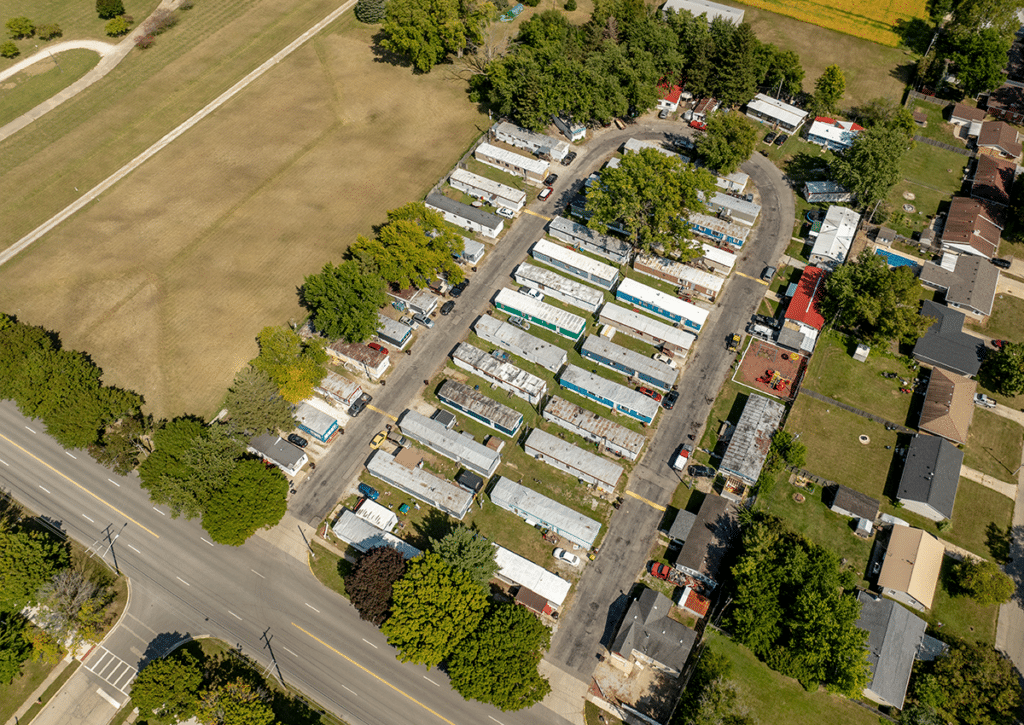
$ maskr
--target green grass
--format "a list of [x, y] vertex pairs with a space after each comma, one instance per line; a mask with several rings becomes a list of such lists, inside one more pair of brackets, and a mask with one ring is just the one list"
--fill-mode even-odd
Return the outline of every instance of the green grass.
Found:
[[978, 640], [990, 645], [994, 644], [999, 605], [982, 606], [968, 597], [950, 595], [948, 581], [954, 561], [948, 557], [944, 557], [940, 579], [935, 591], [932, 610], [924, 613], [914, 612], [928, 621], [933, 630], [945, 634], [951, 634], [971, 641]]
[[[730, 380], [724, 383], [717, 396], [708, 417], [704, 432], [699, 447], [714, 451], [718, 445], [719, 440], [718, 433], [722, 423], [728, 421], [734, 424], [738, 422], [745, 404], [752, 390]], [[693, 457], [702, 462], [706, 462], [706, 455], [697, 450]], [[719, 455], [725, 450], [718, 450]]]
[[791, 241], [787, 247], [786, 254], [792, 258], [807, 263], [810, 261], [807, 253], [810, 245], [802, 241]]
[[825, 723], [842, 723], [846, 725], [878, 725], [879, 718], [877, 714], [837, 695], [832, 695], [821, 689], [815, 692], [808, 692], [795, 680], [775, 672], [762, 663], [746, 648], [709, 629], [708, 646], [728, 659], [732, 666], [730, 677], [736, 684], [739, 702], [746, 707], [758, 723], [780, 723], [780, 713], [785, 713], [784, 722], [788, 725], [821, 725]]
[[852, 351], [855, 344], [851, 339], [829, 332], [820, 336], [803, 382], [804, 387], [826, 396], [899, 424], [907, 424], [913, 395], [899, 393], [900, 382], [882, 377], [882, 372], [893, 372], [906, 379], [915, 377], [905, 358], [894, 359], [883, 354], [877, 349], [873, 349], [864, 363], [853, 360]]
[[991, 523], [1003, 530], [1011, 523], [1014, 502], [1005, 496], [974, 481], [960, 477], [956, 500], [950, 527], [935, 534], [984, 558], [992, 558], [986, 540], [986, 530]]
[[57, 665], [50, 664], [34, 659], [30, 659], [24, 663], [21, 674], [8, 683], [0, 683], [0, 722], [6, 723], [13, 718], [15, 712], [35, 691]]
[[[891, 214], [885, 224], [908, 238], [915, 232], [921, 231], [928, 220], [938, 212], [940, 205], [947, 204], [950, 197], [960, 190], [963, 169], [968, 161], [968, 157], [923, 143], [917, 143], [904, 157], [902, 168], [903, 179], [894, 186], [887, 198]], [[915, 207], [915, 212], [904, 212], [901, 207], [908, 203]], [[914, 193], [914, 200], [907, 200], [902, 196], [906, 192]]]
[[1005, 339], [1015, 342], [1024, 341], [1024, 300], [1008, 294], [997, 294], [994, 302], [992, 314], [985, 323], [978, 323], [970, 317], [966, 318], [968, 325], [994, 339]]
[[944, 118], [946, 105], [938, 105], [926, 102], [917, 101], [907, 108], [912, 112], [918, 110], [924, 111], [928, 118], [927, 126], [923, 128], [915, 124], [915, 134], [932, 139], [946, 144], [955, 146], [960, 143], [954, 135], [956, 128]]
[[91, 50], [77, 49], [58, 54], [57, 61], [45, 60], [1, 82], [4, 103], [0, 108], [0, 125], [4, 125], [43, 102], [73, 83], [98, 64], [100, 56]]
[[348, 598], [345, 588], [345, 577], [351, 572], [353, 565], [345, 559], [320, 544], [313, 542], [312, 547], [315, 554], [309, 558], [310, 567], [316, 577], [323, 585], [344, 597]]
[[[584, 714], [586, 725], [622, 725], [622, 721], [606, 712], [590, 701], [584, 702]], [[599, 715], [604, 717], [603, 723], [599, 718]]]
[[[19, 721], [17, 725], [28, 725], [52, 699], [75, 672], [82, 663], [78, 660], [72, 660], [57, 678], [53, 680], [40, 697], [25, 713]], [[24, 697], [15, 705], [14, 710], [24, 702]], [[31, 695], [34, 689], [24, 693], [26, 697]], [[45, 674], [36, 685], [37, 688], [45, 678]]]
[[970, 429], [964, 459], [966, 465], [1003, 481], [1013, 482], [1012, 473], [1021, 466], [1022, 428], [1018, 423], [976, 406]]

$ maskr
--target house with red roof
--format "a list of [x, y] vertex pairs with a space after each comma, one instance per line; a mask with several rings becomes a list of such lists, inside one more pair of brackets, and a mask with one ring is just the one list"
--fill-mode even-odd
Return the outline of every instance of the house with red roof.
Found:
[[828, 273], [825, 269], [814, 266], [807, 266], [803, 271], [787, 308], [783, 326], [779, 333], [778, 340], [779, 345], [806, 354], [813, 352], [817, 338], [825, 323], [825, 319], [821, 311], [820, 306]]
[[834, 151], [844, 150], [850, 147], [860, 132], [864, 130], [859, 124], [851, 121], [843, 121], [827, 117], [816, 117], [814, 121], [809, 128], [807, 137], [809, 141]]
[[667, 82], [659, 85], [659, 89], [665, 94], [658, 103], [659, 110], [667, 110], [671, 112], [676, 112], [683, 94], [683, 90], [681, 86], [677, 85], [668, 86]]

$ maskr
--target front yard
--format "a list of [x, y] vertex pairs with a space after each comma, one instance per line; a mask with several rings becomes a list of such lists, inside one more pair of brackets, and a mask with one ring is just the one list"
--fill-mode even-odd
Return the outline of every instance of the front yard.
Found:
[[964, 461], [966, 465], [1003, 481], [1014, 482], [1013, 475], [1021, 466], [1022, 438], [1022, 427], [1015, 422], [984, 409], [976, 407], [969, 432]]
[[967, 325], [993, 339], [1004, 339], [1016, 342], [1024, 341], [1024, 300], [1009, 294], [997, 294], [993, 307], [993, 313], [986, 322], [982, 323], [977, 322], [970, 317], [967, 318]]

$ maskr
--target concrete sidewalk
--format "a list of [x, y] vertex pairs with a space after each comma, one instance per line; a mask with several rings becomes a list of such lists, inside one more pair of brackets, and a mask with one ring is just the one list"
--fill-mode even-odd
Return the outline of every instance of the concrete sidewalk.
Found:
[[538, 667], [540, 674], [548, 679], [552, 688], [551, 692], [540, 704], [575, 725], [585, 725], [583, 714], [584, 704], [588, 689], [588, 684], [583, 682], [575, 676], [568, 673], [547, 659], [542, 659]]
[[21, 720], [30, 707], [38, 701], [49, 686], [59, 677], [63, 674], [72, 661], [71, 656], [65, 656], [36, 689], [15, 712], [11, 719], [9, 719], [5, 725], [17, 725]]

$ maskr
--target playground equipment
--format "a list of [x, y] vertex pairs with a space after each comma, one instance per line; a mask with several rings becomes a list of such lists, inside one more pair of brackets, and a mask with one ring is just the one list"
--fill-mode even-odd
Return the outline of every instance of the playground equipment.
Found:
[[519, 3], [504, 13], [500, 18], [500, 22], [510, 22], [516, 18], [522, 12], [524, 8], [523, 4]]
[[785, 378], [781, 372], [777, 370], [768, 369], [762, 376], [757, 379], [757, 381], [777, 391], [784, 391], [792, 382], [790, 378]]

